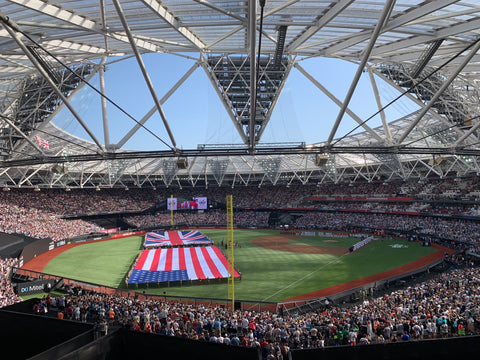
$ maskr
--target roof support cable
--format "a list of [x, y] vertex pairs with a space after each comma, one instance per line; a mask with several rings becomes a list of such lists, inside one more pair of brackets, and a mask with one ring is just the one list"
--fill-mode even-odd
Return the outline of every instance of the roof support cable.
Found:
[[104, 151], [103, 147], [93, 133], [84, 122], [80, 116], [70, 103], [66, 96], [62, 92], [54, 81], [38, 61], [36, 57], [30, 52], [22, 40], [22, 38], [17, 33], [18, 26], [12, 26], [10, 21], [8, 17], [0, 16], [0, 20], [6, 25], [4, 27], [14, 41], [15, 41], [38, 71], [49, 84], [52, 89], [57, 95], [84, 129], [97, 146], [100, 153], [103, 153]]
[[161, 138], [151, 130], [137, 120], [130, 114], [124, 109], [109, 97], [105, 94], [100, 91], [80, 76], [68, 66], [57, 57], [39, 43], [32, 38], [29, 34], [20, 29], [17, 24], [12, 21], [4, 13], [0, 11], [0, 20], [7, 26], [26, 37], [28, 40], [43, 50], [47, 54], [68, 71], [77, 78], [110, 103], [138, 125], [154, 137], [161, 142], [171, 150], [175, 150], [172, 146]]
[[257, 79], [258, 77], [260, 63], [261, 45], [263, 26], [263, 21], [264, 9], [266, 1], [267, 0], [260, 0], [259, 3], [260, 3], [261, 11], [260, 17], [259, 34], [258, 50], [257, 57]]
[[356, 126], [354, 128], [331, 144], [332, 147], [347, 137], [354, 132], [359, 128], [375, 117], [380, 113], [385, 110], [405, 95], [412, 92], [413, 88], [414, 89], [431, 77], [452, 62], [474, 46], [480, 41], [480, 37], [479, 37], [444, 63], [416, 82], [410, 87], [401, 93], [395, 98], [381, 108], [365, 120]]
[[[59, 140], [63, 143], [71, 144], [75, 147], [83, 149], [89, 152], [93, 150], [89, 147], [85, 146], [80, 143], [71, 140], [61, 135], [57, 135], [32, 126], [27, 124], [25, 124], [29, 131], [38, 133], [46, 135], [50, 138], [54, 138]], [[39, 149], [41, 152], [40, 156], [43, 158], [50, 156], [47, 154], [33, 142], [28, 138], [25, 140], [32, 145], [35, 149]], [[0, 113], [0, 118], [1, 118], [8, 123], [14, 122], [14, 120]], [[35, 158], [39, 157], [28, 153], [20, 151], [16, 151], [12, 149], [12, 153], [13, 152], [20, 154], [24, 154], [31, 157]]]
[[254, 151], [256, 142], [260, 139], [256, 139], [256, 130], [255, 132], [256, 124], [256, 113], [258, 93], [258, 87], [261, 76], [260, 71], [261, 42], [262, 38], [263, 24], [264, 9], [266, 0], [259, 0], [260, 5], [261, 9], [260, 17], [259, 34], [258, 49], [257, 56], [257, 63], [255, 71], [255, 78], [250, 81], [251, 84], [254, 88], [253, 94], [254, 94], [253, 98], [251, 101], [250, 127], [250, 147], [252, 154]]

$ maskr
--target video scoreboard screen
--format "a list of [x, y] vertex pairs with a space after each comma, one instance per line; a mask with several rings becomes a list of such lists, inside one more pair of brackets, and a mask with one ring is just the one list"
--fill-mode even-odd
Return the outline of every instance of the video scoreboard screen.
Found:
[[207, 210], [207, 197], [193, 197], [188, 199], [178, 198], [167, 198], [167, 210], [181, 210], [185, 209], [200, 210]]

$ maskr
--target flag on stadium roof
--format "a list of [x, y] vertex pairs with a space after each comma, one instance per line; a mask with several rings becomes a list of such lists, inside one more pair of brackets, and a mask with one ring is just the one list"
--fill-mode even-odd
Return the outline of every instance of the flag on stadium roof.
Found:
[[35, 136], [37, 143], [38, 146], [44, 149], [49, 150], [49, 144], [47, 140], [43, 139], [38, 135], [35, 135]]
[[[147, 283], [186, 280], [211, 279], [225, 278], [230, 277], [229, 270], [230, 265], [222, 252], [216, 246], [208, 246], [206, 247], [190, 247], [170, 248], [148, 249], [143, 251], [128, 281], [129, 284], [138, 283]], [[240, 276], [235, 270], [234, 277]]]
[[167, 231], [159, 233], [150, 232], [145, 235], [144, 247], [156, 247], [179, 246], [204, 245], [210, 245], [214, 242], [205, 236], [205, 235], [198, 231]]

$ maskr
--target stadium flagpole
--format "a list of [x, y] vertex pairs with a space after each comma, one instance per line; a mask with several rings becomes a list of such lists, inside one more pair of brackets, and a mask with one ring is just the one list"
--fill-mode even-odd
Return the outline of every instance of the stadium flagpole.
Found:
[[227, 209], [226, 214], [227, 212], [227, 256], [229, 265], [228, 290], [228, 299], [231, 299], [232, 312], [235, 310], [234, 291], [234, 254], [233, 231], [233, 206], [232, 195], [227, 195], [226, 200]]

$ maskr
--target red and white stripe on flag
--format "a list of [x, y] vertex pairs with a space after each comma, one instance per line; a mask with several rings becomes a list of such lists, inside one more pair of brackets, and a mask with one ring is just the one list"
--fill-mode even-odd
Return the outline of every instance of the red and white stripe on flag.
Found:
[[[169, 248], [144, 250], [141, 255], [139, 260], [136, 265], [135, 270], [159, 271], [187, 270], [188, 276], [190, 280], [203, 279], [209, 279], [229, 277], [229, 263], [221, 251], [216, 246], [210, 246], [206, 247]], [[240, 276], [236, 271], [234, 277]]]
[[35, 136], [38, 146], [48, 150], [49, 148], [49, 144], [47, 140], [43, 139], [37, 134]]

